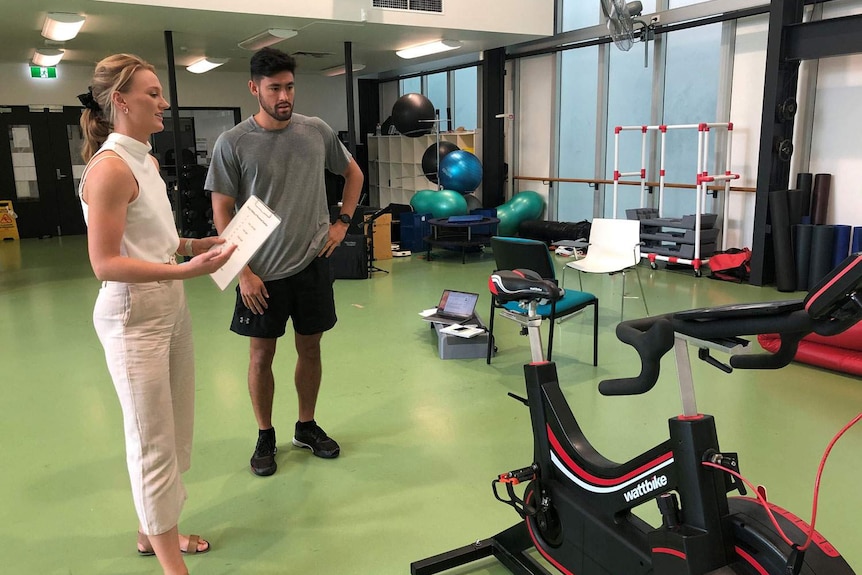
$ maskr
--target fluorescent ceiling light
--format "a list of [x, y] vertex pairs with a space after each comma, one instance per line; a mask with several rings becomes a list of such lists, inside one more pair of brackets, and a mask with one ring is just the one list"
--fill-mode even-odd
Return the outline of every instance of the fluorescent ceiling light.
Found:
[[64, 55], [64, 51], [55, 49], [40, 48], [35, 50], [34, 54], [32, 58], [32, 63], [37, 66], [44, 67], [51, 67], [55, 66], [60, 62]]
[[204, 73], [225, 64], [228, 60], [223, 58], [213, 58], [205, 57], [198, 60], [185, 68], [192, 73], [199, 74]]
[[[345, 65], [341, 65], [321, 70], [322, 74], [326, 76], [336, 76], [345, 74], [346, 70]], [[355, 72], [360, 71], [366, 68], [366, 64], [353, 63], [352, 67], [352, 71]]]
[[434, 42], [428, 43], [415, 46], [396, 51], [396, 53], [399, 57], [407, 59], [415, 58], [456, 49], [461, 47], [461, 42], [453, 40], [442, 40]]
[[66, 41], [75, 38], [80, 30], [85, 21], [85, 17], [74, 13], [65, 13], [53, 12], [48, 14], [44, 23], [42, 31], [42, 36], [54, 41]]
[[239, 43], [238, 46], [246, 50], [255, 51], [293, 37], [299, 33], [295, 30], [283, 29], [277, 29], [273, 28], [264, 31]]

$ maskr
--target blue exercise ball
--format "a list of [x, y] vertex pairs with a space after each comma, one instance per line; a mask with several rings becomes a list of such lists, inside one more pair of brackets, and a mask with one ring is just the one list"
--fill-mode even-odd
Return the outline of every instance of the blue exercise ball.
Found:
[[401, 135], [409, 137], [418, 137], [430, 133], [435, 125], [435, 108], [431, 101], [422, 94], [410, 93], [402, 96], [394, 103], [391, 116], [393, 124]]
[[421, 162], [423, 173], [427, 179], [436, 184], [438, 183], [438, 160], [441, 161], [447, 155], [452, 152], [460, 149], [456, 144], [444, 140], [429, 146], [423, 154]]
[[456, 150], [449, 153], [440, 161], [439, 172], [440, 183], [445, 189], [449, 189], [464, 193], [470, 192], [478, 188], [482, 181], [482, 165], [478, 158], [473, 154], [464, 150]]

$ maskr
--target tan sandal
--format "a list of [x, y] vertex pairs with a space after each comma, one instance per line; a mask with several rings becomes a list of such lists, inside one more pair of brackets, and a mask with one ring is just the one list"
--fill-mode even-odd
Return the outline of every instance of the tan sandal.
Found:
[[[209, 552], [211, 547], [209, 542], [201, 538], [199, 535], [193, 534], [188, 536], [188, 543], [186, 549], [180, 548], [181, 553], [188, 555], [201, 554]], [[150, 544], [148, 537], [139, 531], [137, 532], [137, 551], [140, 556], [154, 556], [155, 553]], [[201, 542], [206, 545], [204, 549], [198, 549]]]

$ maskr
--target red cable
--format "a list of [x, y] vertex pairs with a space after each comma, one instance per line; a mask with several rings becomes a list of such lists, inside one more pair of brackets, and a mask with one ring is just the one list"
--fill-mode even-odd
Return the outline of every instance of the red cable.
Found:
[[[824, 470], [826, 461], [835, 443], [854, 425], [862, 419], [862, 413], [859, 413], [834, 436], [827, 446], [820, 462], [815, 481], [812, 509], [812, 515], [805, 544], [799, 546], [799, 550], [805, 551], [810, 545], [814, 537], [821, 477]], [[709, 462], [702, 462], [703, 466], [719, 469], [743, 481], [757, 496], [758, 502], [763, 506], [781, 538], [791, 547], [795, 544], [786, 535], [777, 523], [772, 511], [758, 489], [749, 481], [741, 475], [720, 465]]]
[[821, 477], [825, 466], [826, 460], [830, 453], [834, 445], [843, 434], [859, 421], [862, 417], [862, 413], [860, 413], [843, 427], [830, 442], [827, 447], [821, 460], [816, 477], [814, 491], [814, 496], [812, 508], [812, 516], [811, 523], [807, 540], [799, 549], [803, 550], [807, 549], [811, 542], [813, 537], [818, 505], [818, 501]]

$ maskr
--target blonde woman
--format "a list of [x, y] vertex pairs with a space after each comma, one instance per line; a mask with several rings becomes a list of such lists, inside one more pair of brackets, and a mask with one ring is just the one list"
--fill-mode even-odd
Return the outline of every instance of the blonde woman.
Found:
[[[85, 107], [81, 120], [85, 141], [82, 156], [88, 162], [79, 187], [88, 230], [88, 250], [92, 269], [102, 284], [94, 309], [94, 322], [123, 411], [127, 462], [138, 520], [138, 553], [157, 556], [165, 575], [186, 575], [188, 571], [181, 554], [209, 552], [210, 544], [197, 536], [179, 535], [177, 524], [187, 494], [180, 475], [190, 467], [194, 408], [194, 362], [191, 321], [181, 280], [214, 272], [225, 264], [235, 247], [224, 246], [220, 238], [178, 239], [164, 180], [160, 177], [157, 162], [150, 153], [149, 136], [164, 129], [163, 112], [169, 107], [152, 65], [131, 54], [116, 54], [98, 62], [89, 92], [78, 97]], [[193, 257], [186, 263], [176, 264], [176, 254]]]

